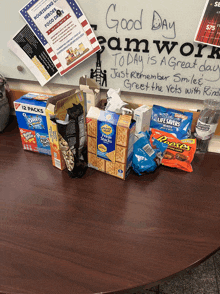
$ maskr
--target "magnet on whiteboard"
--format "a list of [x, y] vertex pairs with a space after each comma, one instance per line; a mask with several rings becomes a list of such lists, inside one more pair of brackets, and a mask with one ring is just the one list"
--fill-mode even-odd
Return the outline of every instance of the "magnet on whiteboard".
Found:
[[17, 65], [17, 70], [21, 72], [25, 69], [23, 67], [19, 65], [18, 67]]

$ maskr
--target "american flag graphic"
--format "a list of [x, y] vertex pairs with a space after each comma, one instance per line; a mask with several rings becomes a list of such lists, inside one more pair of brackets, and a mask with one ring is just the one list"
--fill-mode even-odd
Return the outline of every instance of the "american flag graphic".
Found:
[[214, 0], [208, 0], [206, 3], [201, 20], [200, 21], [196, 34], [195, 39], [196, 42], [199, 42], [219, 47], [220, 45], [220, 7], [216, 6], [215, 5], [216, 1]]
[[40, 0], [33, 0], [29, 2], [24, 8], [20, 10], [20, 13], [31, 28], [35, 34], [39, 39], [44, 46], [47, 45], [47, 41], [42, 34], [32, 19], [28, 13], [28, 10]]
[[[77, 2], [73, 0], [61, 0], [67, 2], [74, 13], [80, 24], [85, 35], [89, 39], [92, 49], [88, 53], [84, 55], [75, 62], [66, 68], [63, 68], [60, 62], [52, 48], [38, 28], [33, 20], [28, 13], [28, 10], [33, 6], [40, 0], [31, 0], [24, 8], [20, 10], [20, 13], [44, 46], [50, 57], [53, 62], [57, 68], [61, 76], [95, 53], [101, 49], [101, 47], [98, 42], [96, 37], [86, 17], [80, 8]], [[55, 30], [61, 25], [69, 18], [71, 17], [69, 14], [64, 17], [51, 28], [47, 32], [48, 35]]]
[[74, 12], [78, 20], [82, 27], [82, 28], [86, 35], [89, 40], [92, 47], [92, 51], [89, 52], [75, 62], [70, 65], [69, 67], [59, 73], [62, 75], [63, 75], [68, 71], [73, 68], [86, 59], [101, 49], [101, 46], [100, 46], [96, 37], [86, 17], [79, 7], [76, 1], [70, 0], [66, 0]]
[[66, 0], [66, 1], [70, 6], [78, 19], [79, 18], [83, 15], [83, 13], [76, 2], [73, 0]]

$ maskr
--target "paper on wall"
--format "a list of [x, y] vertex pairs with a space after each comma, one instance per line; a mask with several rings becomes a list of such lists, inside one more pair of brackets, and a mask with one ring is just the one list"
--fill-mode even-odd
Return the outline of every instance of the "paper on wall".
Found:
[[207, 0], [198, 26], [194, 41], [197, 42], [206, 44], [214, 46], [220, 47], [220, 3], [219, 1], [211, 0]]
[[72, 0], [32, 0], [20, 10], [20, 13], [40, 40], [56, 66], [61, 76], [63, 75], [92, 55], [101, 49], [96, 37], [86, 17], [76, 1]]
[[53, 78], [58, 72], [58, 71], [45, 49], [39, 40], [29, 27], [30, 26], [26, 25], [7, 43], [8, 48], [18, 56], [29, 69], [39, 82], [42, 87]]

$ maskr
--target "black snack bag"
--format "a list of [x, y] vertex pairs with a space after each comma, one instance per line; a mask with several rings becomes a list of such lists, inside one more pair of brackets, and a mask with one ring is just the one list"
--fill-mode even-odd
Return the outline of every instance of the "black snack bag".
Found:
[[85, 133], [84, 114], [82, 105], [80, 104], [73, 104], [73, 107], [67, 109], [67, 113], [64, 121], [56, 118], [56, 116], [50, 116], [50, 120], [57, 124], [58, 132], [62, 138], [61, 141], [61, 149], [68, 171], [68, 173], [71, 178], [81, 178], [85, 174], [87, 167], [87, 161], [86, 138]]

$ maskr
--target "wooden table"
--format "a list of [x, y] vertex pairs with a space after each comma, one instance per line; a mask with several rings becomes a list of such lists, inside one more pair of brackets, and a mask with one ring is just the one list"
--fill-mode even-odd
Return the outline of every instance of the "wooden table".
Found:
[[152, 174], [140, 177], [132, 174], [124, 181], [89, 168], [83, 179], [70, 179], [66, 171], [61, 171], [52, 166], [51, 157], [23, 150], [15, 118], [0, 136], [0, 188], [2, 216], [1, 227], [1, 255], [0, 292], [15, 293], [31, 293], [42, 294], [46, 293], [87, 294], [124, 289], [151, 283], [183, 270], [206, 256], [219, 247], [220, 239], [220, 155], [211, 153], [203, 155], [196, 154], [193, 163], [193, 174], [161, 166]]

